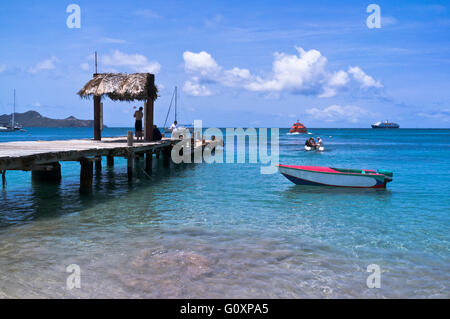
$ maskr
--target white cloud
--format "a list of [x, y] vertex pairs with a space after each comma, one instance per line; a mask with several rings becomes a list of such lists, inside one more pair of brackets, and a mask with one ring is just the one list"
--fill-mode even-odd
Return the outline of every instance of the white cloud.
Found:
[[56, 63], [60, 62], [59, 61], [59, 59], [54, 56], [51, 57], [51, 58], [44, 60], [38, 63], [33, 67], [30, 67], [28, 70], [29, 73], [35, 74], [41, 71], [50, 70], [52, 70], [56, 68]]
[[222, 22], [224, 18], [223, 15], [219, 14], [216, 14], [212, 19], [208, 19], [205, 21], [205, 25], [208, 27], [214, 27], [218, 25]]
[[124, 53], [118, 50], [114, 50], [111, 54], [106, 54], [102, 56], [101, 60], [103, 65], [107, 67], [125, 67], [130, 69], [135, 72], [147, 72], [155, 74], [160, 71], [161, 66], [158, 62], [154, 61], [148, 61], [147, 57], [143, 55], [139, 54], [130, 54]]
[[203, 77], [212, 79], [219, 75], [221, 69], [216, 62], [208, 52], [202, 51], [198, 53], [194, 53], [189, 51], [183, 52], [183, 57], [185, 64], [185, 68], [186, 72], [191, 73], [197, 73]]
[[440, 120], [444, 122], [450, 122], [450, 109], [446, 108], [436, 111], [424, 112], [417, 113], [418, 116], [433, 119]]
[[375, 87], [382, 87], [381, 83], [366, 74], [358, 67], [350, 67], [348, 73], [343, 70], [332, 72], [327, 69], [327, 59], [318, 51], [313, 49], [308, 51], [297, 47], [297, 54], [275, 53], [271, 74], [264, 76], [253, 75], [248, 69], [236, 67], [225, 71], [208, 52], [202, 51], [198, 53], [187, 51], [183, 53], [185, 71], [190, 75], [190, 88], [194, 83], [205, 86], [214, 83], [229, 87], [239, 87], [251, 91], [278, 95], [282, 92], [288, 92], [306, 95], [315, 95], [319, 97], [331, 97], [336, 95], [338, 91], [349, 86], [350, 82], [349, 72], [362, 88]]
[[186, 81], [183, 87], [183, 91], [191, 95], [196, 96], [208, 96], [212, 94], [212, 92], [204, 85], [199, 84], [199, 83], [194, 80], [195, 81]]
[[356, 123], [362, 120], [360, 119], [373, 117], [375, 115], [370, 112], [357, 106], [346, 106], [332, 105], [323, 109], [315, 108], [308, 109], [305, 111], [307, 115], [316, 120], [328, 122], [347, 122]]
[[340, 71], [334, 73], [330, 78], [328, 84], [331, 86], [335, 87], [344, 86], [349, 82], [349, 78], [348, 74], [344, 71], [340, 70]]
[[321, 90], [321, 83], [326, 76], [325, 68], [327, 60], [323, 57], [319, 51], [315, 50], [306, 51], [301, 48], [297, 48], [299, 55], [288, 55], [284, 53], [275, 53], [275, 58], [272, 69], [272, 76], [266, 79], [258, 77], [246, 85], [246, 88], [252, 91], [289, 91], [304, 94], [318, 94]]
[[0, 67], [0, 73], [1, 73], [6, 70], [6, 65], [5, 64], [1, 64]]
[[88, 71], [89, 69], [89, 63], [82, 63], [81, 65], [80, 63], [80, 68], [85, 71]]
[[381, 83], [365, 73], [361, 68], [357, 67], [349, 67], [348, 72], [352, 75], [354, 79], [360, 83], [362, 88], [367, 88], [372, 87], [381, 88], [382, 84]]

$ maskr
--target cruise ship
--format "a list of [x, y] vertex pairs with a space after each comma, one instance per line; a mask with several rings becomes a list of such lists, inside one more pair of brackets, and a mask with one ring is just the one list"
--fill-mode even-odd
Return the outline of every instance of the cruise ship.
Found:
[[396, 123], [394, 123], [387, 121], [383, 122], [378, 122], [374, 124], [371, 125], [373, 129], [374, 128], [400, 128], [400, 126]]

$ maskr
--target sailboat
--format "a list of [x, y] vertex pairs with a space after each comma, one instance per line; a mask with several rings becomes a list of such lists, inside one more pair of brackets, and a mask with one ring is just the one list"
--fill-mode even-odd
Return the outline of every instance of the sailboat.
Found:
[[0, 124], [0, 132], [9, 132], [20, 131], [24, 131], [21, 125], [15, 122], [15, 118], [16, 98], [16, 91], [14, 88], [14, 98], [13, 111], [12, 115], [11, 124]]
[[[173, 103], [174, 105], [174, 121], [177, 121], [177, 116], [178, 108], [177, 110], [178, 94], [178, 89], [176, 85], [173, 94], [171, 100], [168, 111], [163, 128], [165, 133], [172, 133], [172, 131], [168, 125], [167, 127], [167, 123], [171, 109]], [[193, 125], [191, 124], [181, 124], [177, 125], [177, 131], [183, 131], [187, 129], [187, 130], [192, 131], [193, 129]]]

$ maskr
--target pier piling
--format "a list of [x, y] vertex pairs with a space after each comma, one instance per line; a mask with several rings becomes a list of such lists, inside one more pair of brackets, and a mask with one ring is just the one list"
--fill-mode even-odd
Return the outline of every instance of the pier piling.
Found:
[[80, 175], [80, 190], [84, 191], [88, 191], [92, 188], [93, 180], [93, 161], [87, 158], [82, 158], [80, 161], [81, 168]]
[[107, 166], [109, 167], [113, 167], [114, 165], [114, 156], [110, 155], [108, 155], [107, 158]]
[[101, 172], [102, 168], [102, 157], [100, 156], [96, 156], [95, 159], [95, 168], [96, 172]]
[[135, 155], [133, 151], [130, 151], [127, 158], [127, 167], [128, 181], [132, 181], [133, 177], [134, 165], [135, 159]]
[[151, 173], [152, 169], [153, 153], [152, 151], [148, 151], [150, 152], [146, 152], [145, 157], [145, 170], [147, 173]]
[[32, 170], [32, 181], [37, 182], [60, 182], [62, 177], [61, 176], [61, 165], [57, 162], [55, 163], [51, 163], [43, 165], [35, 166]]

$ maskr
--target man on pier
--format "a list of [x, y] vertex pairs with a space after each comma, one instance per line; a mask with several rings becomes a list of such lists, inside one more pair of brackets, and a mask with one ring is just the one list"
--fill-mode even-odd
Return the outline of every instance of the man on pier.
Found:
[[144, 115], [143, 112], [143, 107], [140, 107], [139, 110], [134, 113], [134, 117], [136, 118], [135, 125], [135, 134], [137, 138], [138, 141], [142, 139], [143, 139], [142, 123], [142, 119]]

